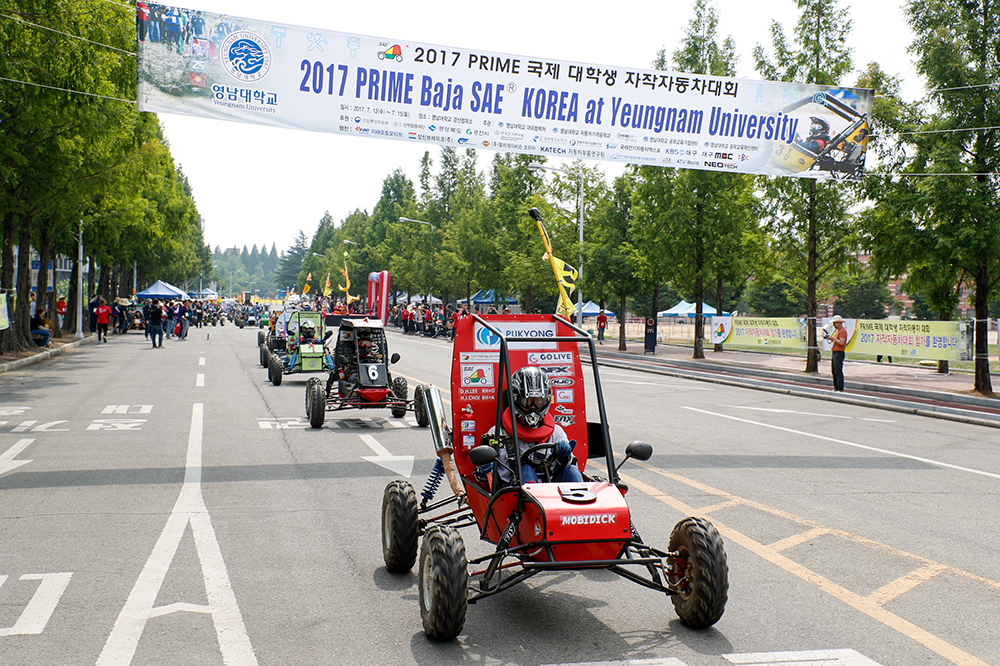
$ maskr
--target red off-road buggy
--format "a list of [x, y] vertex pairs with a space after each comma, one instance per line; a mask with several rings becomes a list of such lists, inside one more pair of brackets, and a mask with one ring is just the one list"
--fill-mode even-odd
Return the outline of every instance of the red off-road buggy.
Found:
[[[561, 317], [546, 315], [473, 316], [461, 319], [456, 330], [451, 381], [452, 427], [448, 423], [438, 388], [426, 386], [419, 397], [424, 403], [439, 459], [419, 498], [408, 481], [394, 480], [385, 489], [382, 508], [383, 559], [389, 572], [408, 572], [417, 561], [419, 537], [423, 537], [418, 567], [420, 609], [425, 633], [433, 640], [450, 640], [459, 634], [465, 623], [467, 606], [543, 572], [604, 568], [648, 588], [670, 595], [682, 624], [695, 629], [709, 628], [723, 615], [728, 591], [728, 566], [721, 536], [709, 521], [689, 516], [675, 525], [665, 551], [646, 544], [633, 524], [611, 445], [593, 340], [586, 332]], [[551, 378], [553, 393], [550, 413], [576, 445], [574, 452], [585, 481], [578, 483], [523, 483], [520, 464], [509, 465], [511, 483], [502, 482], [498, 469], [507, 462], [504, 443], [486, 433], [506, 421], [517, 436], [518, 420], [503, 415], [511, 403], [510, 374], [526, 364], [540, 367]], [[587, 422], [579, 344], [589, 349], [599, 421]], [[476, 526], [481, 539], [496, 546], [490, 554], [469, 560], [458, 528]], [[647, 443], [633, 442], [625, 449], [625, 459], [648, 460], [653, 450]], [[586, 473], [587, 459], [599, 460], [608, 470], [608, 480]], [[436, 491], [446, 476], [452, 492], [448, 498], [435, 500]], [[553, 444], [535, 444], [521, 456], [522, 464], [534, 451], [552, 451]]]

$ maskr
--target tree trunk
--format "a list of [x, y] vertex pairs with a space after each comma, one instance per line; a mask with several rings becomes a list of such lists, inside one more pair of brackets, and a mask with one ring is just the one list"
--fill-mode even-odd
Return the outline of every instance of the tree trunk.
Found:
[[472, 309], [471, 296], [471, 281], [467, 281], [466, 286], [466, 304], [467, 312], [471, 313]]
[[[723, 316], [723, 278], [721, 276], [717, 276], [716, 292], [716, 311], [718, 316]], [[724, 345], [720, 343], [716, 343], [714, 346], [714, 352], [722, 352], [724, 349]], [[714, 330], [714, 324], [711, 328]]]
[[619, 311], [618, 320], [619, 318], [619, 344], [618, 351], [627, 352], [625, 329], [626, 329], [625, 306], [626, 297], [624, 294], [620, 294]]
[[31, 282], [30, 262], [31, 252], [31, 227], [30, 220], [22, 220], [19, 229], [16, 290], [17, 294], [17, 300], [11, 324], [11, 329], [15, 337], [14, 341], [18, 348], [23, 348], [32, 345], [30, 334], [30, 304]]
[[648, 315], [653, 318], [657, 318], [658, 308], [658, 299], [659, 285], [654, 283], [652, 294], [651, 311], [652, 312]]
[[703, 312], [704, 280], [701, 271], [696, 274], [694, 295], [696, 307], [695, 315], [694, 348], [693, 359], [705, 359], [704, 351], [703, 336], [704, 331]]
[[819, 353], [816, 330], [817, 324], [817, 299], [816, 295], [817, 247], [816, 204], [817, 186], [815, 180], [810, 180], [807, 186], [808, 212], [808, 225], [807, 292], [807, 361], [805, 371], [809, 373], [818, 373]]
[[532, 291], [530, 283], [525, 290], [525, 312], [529, 314], [533, 312], [532, 307]]
[[986, 263], [982, 262], [977, 268], [975, 279], [975, 310], [976, 314], [975, 327], [975, 374], [974, 387], [976, 391], [987, 395], [992, 394], [992, 389], [989, 365], [988, 333], [989, 327], [988, 299], [989, 295], [989, 272]]
[[77, 260], [73, 259], [73, 268], [72, 268], [68, 293], [66, 299], [66, 311], [63, 322], [62, 329], [64, 333], [75, 333], [76, 329], [78, 281], [79, 272], [82, 268]]

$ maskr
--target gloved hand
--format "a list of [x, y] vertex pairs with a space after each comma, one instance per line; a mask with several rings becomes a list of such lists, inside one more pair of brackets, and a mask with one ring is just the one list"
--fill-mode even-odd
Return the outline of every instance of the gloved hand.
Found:
[[565, 459], [570, 457], [576, 445], [576, 440], [565, 441], [567, 440], [562, 440], [555, 443], [553, 450], [556, 457], [561, 459]]

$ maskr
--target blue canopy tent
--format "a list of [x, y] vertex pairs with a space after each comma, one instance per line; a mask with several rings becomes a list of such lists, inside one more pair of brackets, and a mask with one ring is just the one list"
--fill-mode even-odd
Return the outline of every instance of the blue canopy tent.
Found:
[[199, 292], [192, 294], [192, 296], [196, 298], [217, 299], [219, 298], [219, 294], [215, 291], [209, 288], [207, 288]]
[[[682, 300], [670, 309], [658, 312], [656, 316], [661, 317], [686, 317], [693, 318], [696, 314], [696, 304], [687, 302]], [[702, 315], [707, 317], [718, 314], [715, 308], [709, 305], [702, 303]], [[722, 315], [727, 316], [731, 314], [723, 311]]]
[[188, 294], [182, 290], [165, 282], [159, 280], [145, 290], [136, 294], [136, 297], [140, 299], [149, 299], [153, 298], [160, 299], [173, 299], [178, 298], [185, 299], [189, 298]]
[[[592, 316], [596, 317], [601, 311], [600, 307], [592, 301], [588, 301], [582, 305], [582, 310], [583, 316], [587, 317]], [[613, 312], [604, 308], [603, 313], [608, 316], [614, 316], [614, 312]]]
[[[509, 297], [497, 299], [495, 296], [495, 290], [491, 289], [482, 289], [471, 295], [471, 301], [473, 305], [490, 305], [498, 302], [502, 304], [513, 305], [517, 304], [517, 300], [513, 298]], [[461, 305], [466, 305], [466, 299], [461, 299], [456, 302]]]

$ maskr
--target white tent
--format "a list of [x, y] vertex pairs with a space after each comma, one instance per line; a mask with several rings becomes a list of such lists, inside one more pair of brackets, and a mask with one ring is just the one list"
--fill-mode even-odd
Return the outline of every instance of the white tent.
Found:
[[[688, 317], [692, 318], [696, 316], [696, 304], [687, 302], [682, 300], [671, 308], [657, 313], [657, 317]], [[702, 303], [702, 316], [712, 316], [717, 314], [716, 309], [709, 305]], [[730, 313], [723, 312], [723, 315], [728, 316]]]

